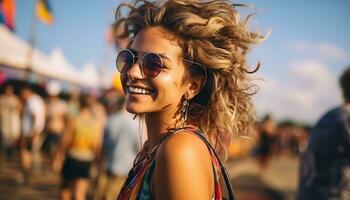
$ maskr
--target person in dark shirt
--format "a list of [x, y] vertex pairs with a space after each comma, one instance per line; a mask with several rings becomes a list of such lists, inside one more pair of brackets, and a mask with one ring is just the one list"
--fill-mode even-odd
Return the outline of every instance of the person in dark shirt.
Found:
[[348, 67], [340, 77], [340, 84], [344, 99], [344, 104], [326, 113], [316, 124], [312, 130], [310, 140], [307, 148], [301, 158], [300, 179], [298, 195], [297, 199], [302, 200], [316, 199], [320, 200], [325, 199], [350, 199], [350, 67]]

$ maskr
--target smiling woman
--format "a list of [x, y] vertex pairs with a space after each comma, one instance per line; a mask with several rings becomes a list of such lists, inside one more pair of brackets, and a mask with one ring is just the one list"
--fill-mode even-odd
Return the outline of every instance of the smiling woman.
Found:
[[[222, 193], [219, 178], [223, 172], [227, 181], [228, 178], [220, 166], [221, 162], [216, 154], [220, 155], [221, 159], [225, 159], [227, 147], [233, 135], [241, 135], [247, 132], [254, 121], [253, 109], [251, 105], [252, 85], [248, 76], [250, 72], [244, 58], [250, 45], [264, 39], [259, 34], [247, 31], [247, 20], [239, 21], [236, 7], [223, 0], [212, 1], [181, 0], [171, 0], [167, 1], [138, 1], [133, 5], [123, 4], [118, 8], [116, 24], [123, 24], [125, 31], [117, 37], [132, 39], [127, 49], [121, 50], [117, 56], [116, 65], [121, 74], [121, 78], [126, 100], [126, 109], [130, 112], [144, 116], [147, 128], [148, 140], [137, 157], [126, 181], [117, 199], [222, 199]], [[123, 8], [131, 9], [127, 17], [120, 16]]]

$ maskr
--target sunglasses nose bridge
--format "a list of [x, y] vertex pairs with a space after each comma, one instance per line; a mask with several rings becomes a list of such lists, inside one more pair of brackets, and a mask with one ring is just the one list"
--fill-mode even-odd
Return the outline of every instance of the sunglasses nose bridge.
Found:
[[139, 79], [143, 78], [143, 74], [141, 64], [141, 60], [136, 57], [135, 55], [133, 62], [133, 63], [130, 68], [127, 72], [127, 73], [130, 78], [134, 78]]

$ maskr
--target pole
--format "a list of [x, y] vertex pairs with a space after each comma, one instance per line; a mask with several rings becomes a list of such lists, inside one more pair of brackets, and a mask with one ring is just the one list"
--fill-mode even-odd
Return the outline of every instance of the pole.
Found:
[[33, 56], [35, 48], [36, 42], [37, 23], [35, 7], [38, 2], [38, 0], [35, 1], [35, 2], [32, 19], [30, 28], [29, 32], [28, 41], [29, 44], [26, 57], [25, 64], [25, 71], [26, 69], [25, 76], [25, 80], [29, 81], [30, 75], [32, 72], [32, 64]]

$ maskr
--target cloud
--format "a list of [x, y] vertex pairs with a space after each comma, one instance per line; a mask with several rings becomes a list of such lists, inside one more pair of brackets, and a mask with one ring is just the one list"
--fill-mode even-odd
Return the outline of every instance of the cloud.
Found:
[[319, 50], [320, 54], [324, 56], [329, 56], [327, 57], [332, 58], [336, 60], [348, 60], [350, 57], [350, 53], [345, 51], [346, 50], [341, 49], [334, 45], [330, 43], [329, 43], [324, 42], [319, 44]]
[[335, 85], [329, 85], [329, 83], [334, 83], [334, 76], [330, 71], [327, 66], [327, 65], [320, 61], [316, 60], [300, 60], [298, 61], [293, 61], [288, 67], [287, 73], [289, 74], [291, 79], [292, 83], [297, 85], [297, 86], [305, 88], [305, 87], [312, 90], [316, 89], [320, 89], [324, 90], [326, 88], [332, 87]]
[[289, 45], [290, 48], [295, 51], [304, 55], [311, 56], [315, 57], [322, 60], [333, 61], [345, 61], [349, 62], [350, 60], [350, 53], [343, 49], [329, 42], [314, 42], [302, 41], [298, 41]]
[[263, 115], [261, 114], [271, 113], [275, 118], [280, 120], [285, 119], [292, 119], [303, 122], [314, 123], [327, 110], [341, 103], [341, 99], [340, 90], [338, 89], [337, 78], [329, 69], [330, 69], [325, 63], [318, 60], [298, 60], [291, 62], [283, 72], [283, 79], [278, 79], [270, 77], [264, 77], [264, 82], [258, 83], [260, 86], [260, 91], [254, 98], [254, 102], [256, 106], [258, 114]]

